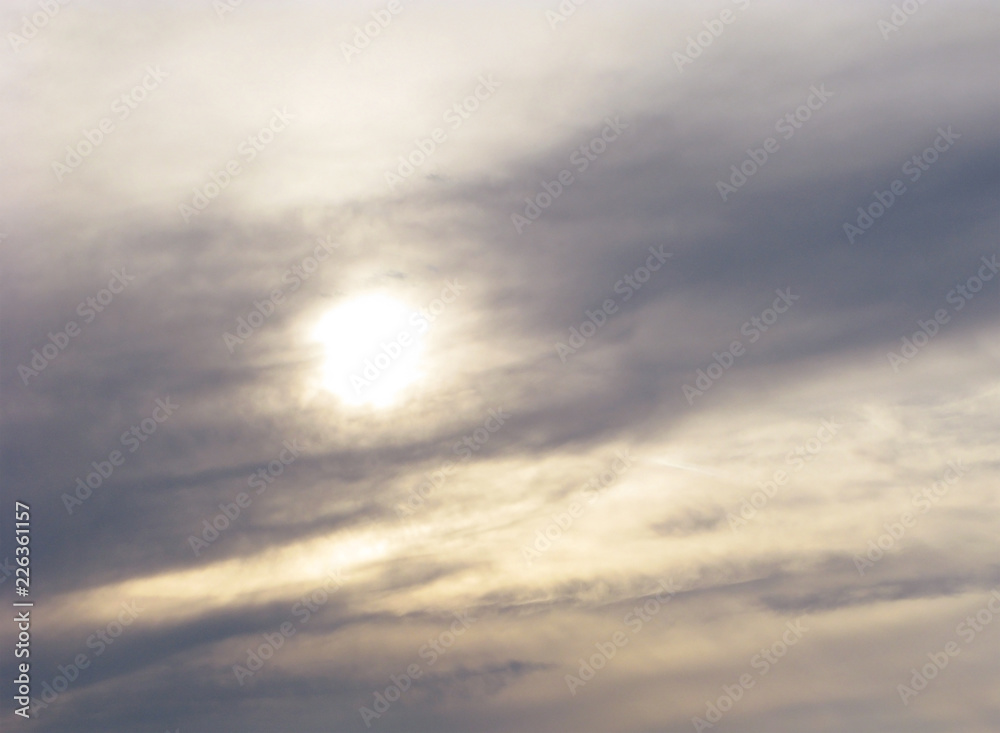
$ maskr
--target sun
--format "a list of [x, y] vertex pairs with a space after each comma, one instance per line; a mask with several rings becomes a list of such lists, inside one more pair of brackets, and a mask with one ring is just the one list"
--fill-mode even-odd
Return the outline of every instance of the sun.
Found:
[[426, 325], [418, 313], [399, 300], [385, 293], [370, 293], [348, 299], [323, 316], [314, 331], [313, 336], [325, 349], [322, 385], [345, 404], [383, 408], [394, 404], [406, 390], [419, 380], [423, 347], [422, 338]]

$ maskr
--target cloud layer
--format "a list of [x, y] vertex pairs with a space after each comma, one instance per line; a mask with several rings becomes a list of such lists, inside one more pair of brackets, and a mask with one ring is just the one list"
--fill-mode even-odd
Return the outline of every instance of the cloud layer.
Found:
[[[73, 0], [28, 38], [37, 4], [6, 9], [3, 141], [0, 375], [5, 524], [15, 498], [32, 506], [33, 685], [32, 731], [425, 731], [635, 733], [706, 730], [915, 733], [996, 729], [996, 681], [1000, 571], [997, 554], [1000, 411], [998, 296], [997, 18], [987, 3], [928, 4], [900, 17], [890, 5], [778, 3], [370, 3], [347, 7], [189, 2], [173, 7]], [[422, 376], [390, 407], [350, 406], [323, 388], [325, 347], [313, 337], [324, 314], [371, 292], [391, 296], [419, 315]], [[918, 678], [951, 642], [958, 650], [922, 689]], [[14, 558], [15, 542], [4, 532], [0, 557]], [[13, 680], [17, 661], [5, 654], [0, 670]]]

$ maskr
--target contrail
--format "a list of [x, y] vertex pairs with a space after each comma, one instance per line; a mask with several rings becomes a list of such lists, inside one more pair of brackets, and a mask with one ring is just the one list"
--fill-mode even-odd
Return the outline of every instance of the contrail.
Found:
[[654, 458], [651, 462], [661, 465], [708, 475], [716, 478], [720, 478], [729, 481], [733, 481], [732, 477], [724, 473], [686, 463], [681, 462], [666, 458]]

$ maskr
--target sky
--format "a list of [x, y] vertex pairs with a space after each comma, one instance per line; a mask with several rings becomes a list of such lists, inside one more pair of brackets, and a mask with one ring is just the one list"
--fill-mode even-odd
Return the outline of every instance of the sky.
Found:
[[[0, 406], [0, 594], [16, 606], [0, 626], [3, 729], [31, 733], [685, 733], [986, 733], [1000, 729], [1000, 465], [999, 20], [995, 2], [849, 2], [517, 0], [508, 3], [12, 0], [0, 11]], [[15, 518], [30, 525], [28, 545], [15, 538]], [[18, 585], [18, 559], [30, 562], [30, 583]]]

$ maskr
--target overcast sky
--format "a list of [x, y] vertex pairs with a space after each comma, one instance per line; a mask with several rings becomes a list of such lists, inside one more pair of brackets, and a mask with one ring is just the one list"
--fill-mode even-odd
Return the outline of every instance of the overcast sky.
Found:
[[995, 2], [703, 2], [291, 2], [187, 0], [181, 3], [12, 0], [0, 14], [0, 248], [0, 472], [3, 488], [0, 583], [6, 603], [14, 598], [14, 500], [31, 505], [31, 720], [15, 717], [15, 622], [2, 623], [3, 730], [63, 733], [364, 733], [699, 733], [986, 733], [1000, 728], [1000, 502], [999, 21]]

